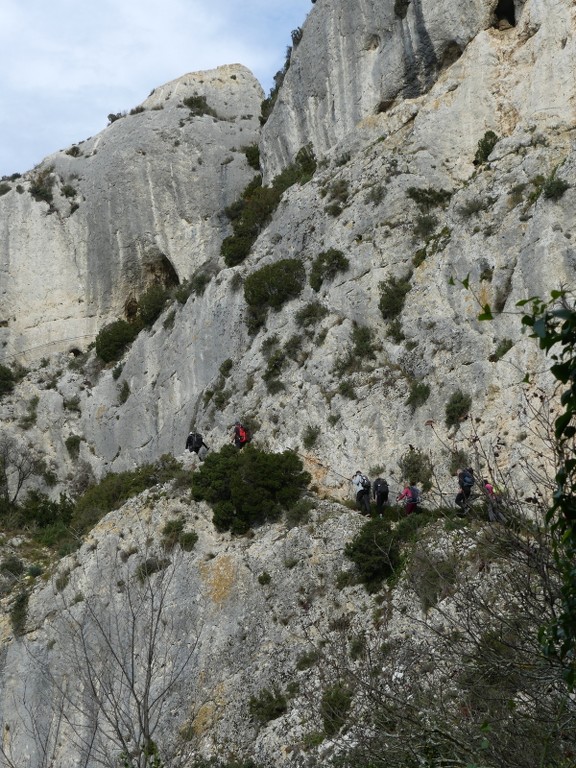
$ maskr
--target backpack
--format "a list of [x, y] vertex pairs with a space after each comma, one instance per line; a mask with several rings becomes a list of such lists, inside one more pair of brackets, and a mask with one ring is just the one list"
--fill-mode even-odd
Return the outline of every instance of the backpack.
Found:
[[198, 433], [191, 433], [188, 438], [189, 450], [196, 450], [202, 447], [203, 441], [203, 436]]
[[420, 493], [419, 489], [415, 486], [409, 486], [410, 495], [410, 499], [408, 500], [414, 503], [418, 503], [420, 500]]
[[381, 478], [377, 478], [374, 482], [374, 485], [373, 489], [375, 494], [384, 495], [386, 499], [388, 498], [389, 488], [387, 481]]
[[249, 441], [249, 437], [247, 429], [241, 424], [240, 424], [237, 429], [238, 438], [240, 443], [240, 444], [244, 444], [248, 442]]
[[371, 487], [371, 485], [370, 481], [367, 476], [363, 475], [361, 475], [361, 484], [363, 489], [369, 491]]
[[462, 487], [470, 488], [475, 484], [475, 480], [471, 473], [466, 470], [461, 473], [461, 483]]

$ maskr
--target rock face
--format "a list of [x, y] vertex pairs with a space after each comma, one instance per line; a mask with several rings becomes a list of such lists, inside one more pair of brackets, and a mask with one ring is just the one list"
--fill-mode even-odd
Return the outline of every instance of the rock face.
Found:
[[[238, 65], [186, 76], [155, 90], [137, 113], [116, 119], [101, 135], [50, 157], [0, 196], [0, 363], [29, 362], [29, 371], [0, 405], [3, 433], [40, 451], [58, 480], [50, 489], [40, 477], [27, 485], [56, 495], [74, 488], [80, 476], [125, 470], [169, 453], [182, 459], [187, 430], [194, 426], [214, 450], [229, 441], [228, 428], [238, 417], [251, 423], [256, 444], [273, 452], [292, 448], [303, 457], [317, 494], [334, 499], [350, 497], [349, 478], [357, 467], [387, 475], [393, 497], [406, 481], [398, 461], [415, 446], [432, 461], [435, 484], [426, 501], [432, 506], [453, 503], [453, 458], [478, 458], [489, 473], [507, 484], [543, 445], [535, 402], [548, 406], [553, 383], [534, 341], [522, 333], [516, 302], [573, 283], [575, 263], [576, 152], [574, 142], [576, 95], [576, 7], [568, 0], [442, 2], [438, 0], [317, 0], [304, 26], [273, 111], [262, 131], [259, 122], [261, 87]], [[206, 756], [225, 743], [227, 754], [252, 754], [274, 766], [292, 759], [282, 735], [290, 728], [291, 750], [303, 733], [288, 718], [257, 736], [246, 721], [246, 696], [288, 678], [310, 632], [327, 633], [333, 603], [355, 616], [368, 608], [361, 590], [341, 598], [321, 580], [347, 567], [341, 552], [360, 522], [332, 501], [319, 505], [313, 529], [267, 527], [250, 543], [215, 533], [205, 508], [179, 500], [167, 504], [152, 494], [107, 519], [71, 564], [70, 587], [39, 586], [31, 597], [30, 640], [57, 669], [61, 617], [87, 619], [80, 593], [114, 601], [131, 546], [147, 551], [139, 524], [154, 525], [153, 539], [169, 516], [180, 513], [200, 531], [199, 555], [190, 555], [170, 594], [187, 596], [169, 631], [171, 644], [191, 636], [200, 694], [178, 687], [170, 698], [171, 732], [186, 725], [185, 710], [197, 748]], [[221, 242], [232, 231], [225, 211], [255, 175], [242, 149], [259, 141], [265, 184], [292, 162], [303, 145], [312, 144], [318, 168], [309, 181], [289, 187], [243, 263], [228, 268], [220, 255]], [[167, 307], [152, 328], [142, 331], [118, 364], [103, 366], [92, 352], [72, 360], [67, 350], [83, 351], [107, 322], [126, 315], [149, 284], [177, 285], [200, 271], [209, 277], [206, 287]], [[306, 275], [300, 292], [253, 330], [243, 288], [247, 277], [282, 259], [299, 259]], [[4, 712], [22, 697], [31, 662], [5, 623]], [[264, 571], [276, 578], [279, 559], [311, 564], [279, 578], [278, 589], [261, 592], [255, 581]], [[336, 253], [347, 260], [344, 267], [310, 281], [320, 256]], [[313, 625], [293, 602], [300, 587], [317, 595]], [[450, 421], [447, 408], [456, 395], [468, 398], [468, 410]], [[496, 318], [491, 324], [478, 321], [479, 310], [489, 304]], [[13, 736], [18, 757], [26, 752], [25, 730]], [[52, 180], [52, 200], [34, 200]], [[520, 488], [520, 496], [534, 497], [534, 482]], [[398, 312], [389, 305], [405, 289]], [[101, 585], [101, 562], [112, 575]], [[526, 373], [541, 372], [522, 387]]]
[[218, 258], [219, 243], [229, 227], [222, 210], [235, 200], [254, 174], [241, 148], [257, 143], [262, 88], [246, 68], [237, 65], [186, 75], [154, 91], [142, 105], [124, 116], [111, 116], [113, 123], [99, 135], [49, 157], [38, 167], [10, 185], [12, 189], [0, 198], [0, 264], [2, 341], [6, 354], [30, 359], [60, 349], [83, 348], [105, 323], [126, 316], [130, 307], [152, 283], [175, 285], [191, 277], [200, 266]]
[[299, 148], [311, 142], [316, 152], [322, 154], [351, 131], [365, 117], [386, 112], [392, 105], [406, 99], [413, 99], [429, 91], [441, 72], [451, 66], [474, 37], [494, 21], [494, 3], [477, 0], [464, 4], [437, 3], [432, 0], [400, 0], [384, 2], [369, 0], [360, 6], [355, 2], [320, 0], [313, 10], [290, 60], [290, 66], [273, 113], [263, 132], [263, 147], [267, 173], [272, 177], [294, 157]]

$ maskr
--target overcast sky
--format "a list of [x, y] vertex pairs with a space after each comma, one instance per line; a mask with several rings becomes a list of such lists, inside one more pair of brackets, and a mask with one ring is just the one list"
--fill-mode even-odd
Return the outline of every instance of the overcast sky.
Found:
[[273, 82], [273, 76], [283, 65], [291, 31], [302, 25], [312, 6], [311, 0], [0, 0], [0, 46], [3, 64], [0, 68], [0, 176], [29, 170], [47, 155], [94, 135], [107, 126], [107, 114], [129, 110], [143, 101], [154, 88], [189, 72], [214, 68], [220, 65], [239, 63], [250, 68], [268, 94]]

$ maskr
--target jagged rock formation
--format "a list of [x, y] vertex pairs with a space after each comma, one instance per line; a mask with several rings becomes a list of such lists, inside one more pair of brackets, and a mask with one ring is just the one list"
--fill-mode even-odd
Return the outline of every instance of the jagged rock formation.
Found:
[[[573, 282], [575, 262], [573, 215], [576, 197], [576, 155], [574, 151], [576, 11], [570, 0], [480, 1], [458, 4], [429, 0], [317, 0], [305, 24], [271, 116], [261, 132], [258, 119], [261, 88], [239, 65], [187, 76], [154, 91], [138, 113], [116, 120], [100, 135], [49, 158], [0, 197], [0, 329], [5, 365], [20, 352], [31, 368], [12, 395], [1, 398], [0, 415], [5, 432], [40, 449], [59, 480], [49, 493], [69, 490], [83, 472], [97, 476], [183, 451], [187, 431], [194, 423], [211, 447], [220, 448], [235, 417], [252, 420], [256, 443], [274, 451], [292, 448], [304, 456], [317, 493], [339, 499], [349, 495], [348, 479], [356, 468], [383, 467], [395, 494], [402, 480], [397, 461], [411, 444], [431, 455], [438, 481], [434, 504], [453, 498], [450, 452], [481, 450], [504, 478], [541, 446], [527, 402], [553, 386], [545, 371], [526, 388], [519, 385], [526, 373], [546, 369], [535, 343], [522, 333], [515, 302]], [[328, 582], [346, 565], [341, 550], [360, 523], [331, 501], [320, 506], [312, 529], [264, 528], [249, 543], [214, 534], [205, 508], [147, 496], [105, 521], [77, 557], [77, 573], [65, 589], [46, 588], [31, 597], [30, 640], [47, 658], [62, 595], [70, 606], [76, 594], [96, 595], [98, 563], [116, 568], [115, 549], [146, 548], [136, 528], [145, 517], [155, 519], [154, 539], [167, 516], [182, 513], [200, 534], [199, 548], [175, 583], [175, 594], [202, 595], [225, 588], [225, 609], [214, 596], [174, 622], [170, 643], [205, 626], [214, 627], [194, 652], [194, 666], [204, 672], [202, 693], [189, 717], [196, 748], [208, 755], [224, 743], [231, 753], [256, 755], [268, 765], [295, 762], [293, 747], [303, 735], [296, 712], [261, 733], [238, 731], [246, 716], [246, 696], [289, 677], [308, 631], [327, 634], [332, 603], [345, 602], [350, 615], [376, 610], [360, 588], [340, 599]], [[309, 143], [319, 164], [311, 181], [290, 186], [244, 262], [228, 268], [218, 254], [231, 225], [224, 213], [255, 174], [241, 149], [259, 140], [264, 181], [269, 182]], [[61, 351], [82, 350], [106, 322], [125, 315], [151, 281], [177, 285], [201, 269], [211, 278], [203, 291], [168, 306], [153, 328], [142, 331], [119, 365], [99, 365], [93, 352], [75, 361]], [[261, 267], [294, 257], [303, 263], [307, 277], [299, 296], [267, 315], [263, 326], [251, 333], [242, 284]], [[26, 654], [4, 625], [8, 669], [2, 707], [21, 697], [19, 670], [27, 670]], [[309, 559], [311, 567], [281, 575], [266, 622], [263, 593], [253, 582], [262, 571], [276, 576], [279, 559]], [[349, 266], [311, 286], [310, 274], [319, 254], [339, 250]], [[470, 419], [446, 425], [446, 405], [459, 390], [471, 398]], [[407, 279], [406, 302], [396, 315], [382, 311], [388, 285]], [[182, 687], [170, 700], [172, 732], [183, 726], [191, 689]], [[306, 595], [322, 584], [308, 623], [292, 601], [301, 586]], [[203, 95], [217, 116], [194, 116], [183, 100]], [[52, 178], [52, 201], [36, 202], [30, 192]], [[480, 305], [495, 310], [492, 324], [477, 320]], [[312, 448], [303, 448], [306, 427], [318, 432]], [[218, 660], [231, 647], [230, 666], [218, 670]], [[263, 647], [279, 662], [275, 668], [263, 662]], [[256, 645], [248, 659], [244, 632]], [[68, 449], [70, 437], [78, 441], [78, 455]], [[533, 497], [535, 488], [527, 483], [521, 494]], [[26, 736], [15, 736], [19, 755]], [[21, 427], [34, 402], [34, 418]]]

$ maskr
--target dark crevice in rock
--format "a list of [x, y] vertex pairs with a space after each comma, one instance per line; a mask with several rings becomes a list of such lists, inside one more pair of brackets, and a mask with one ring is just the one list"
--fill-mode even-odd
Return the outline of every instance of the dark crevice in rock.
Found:
[[499, 0], [495, 12], [496, 22], [495, 26], [501, 26], [501, 21], [513, 27], [516, 25], [515, 11], [514, 0]]

